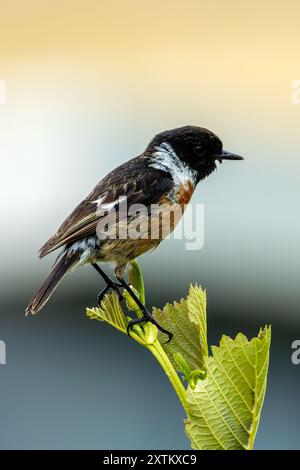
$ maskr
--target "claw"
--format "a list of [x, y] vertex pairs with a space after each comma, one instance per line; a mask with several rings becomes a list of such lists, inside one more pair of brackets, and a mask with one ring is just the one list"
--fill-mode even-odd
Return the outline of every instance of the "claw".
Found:
[[101, 306], [101, 303], [105, 295], [109, 290], [110, 289], [114, 290], [118, 295], [120, 301], [122, 301], [124, 297], [123, 296], [122, 292], [120, 290], [121, 285], [112, 281], [111, 283], [107, 284], [105, 288], [98, 294], [98, 305]]
[[125, 281], [122, 277], [117, 277], [119, 284], [113, 281], [96, 263], [92, 263], [92, 265], [96, 271], [100, 274], [107, 284], [105, 288], [99, 293], [98, 298], [98, 304], [100, 307], [105, 294], [107, 293], [109, 289], [113, 289], [119, 295], [119, 300], [123, 300], [123, 295], [119, 288], [124, 288], [135, 302], [144, 315], [142, 318], [133, 319], [128, 323], [127, 330], [128, 335], [130, 336], [130, 329], [136, 324], [144, 322], [150, 322], [156, 326], [160, 331], [168, 336], [168, 340], [166, 343], [170, 342], [173, 338], [173, 334], [168, 331], [161, 326], [157, 322], [153, 317], [146, 307], [141, 302], [135, 293]]

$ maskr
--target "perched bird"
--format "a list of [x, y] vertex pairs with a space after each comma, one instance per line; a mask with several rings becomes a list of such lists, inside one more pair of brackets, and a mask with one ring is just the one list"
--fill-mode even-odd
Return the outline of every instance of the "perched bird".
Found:
[[[121, 295], [120, 288], [126, 289], [139, 306], [143, 313], [143, 317], [131, 320], [127, 332], [134, 324], [146, 321], [152, 322], [171, 339], [173, 334], [160, 327], [145, 306], [143, 306], [124, 278], [127, 263], [158, 245], [163, 238], [160, 226], [155, 238], [150, 232], [151, 206], [164, 207], [164, 211], [172, 210], [175, 205], [181, 207], [183, 212], [190, 199], [197, 184], [216, 169], [216, 161], [229, 160], [243, 160], [241, 156], [224, 151], [222, 142], [215, 134], [204, 128], [193, 126], [186, 126], [158, 133], [151, 141], [143, 153], [116, 168], [100, 181], [94, 189], [75, 209], [63, 223], [58, 230], [40, 249], [39, 256], [43, 257], [62, 246], [62, 250], [50, 274], [26, 308], [26, 313], [37, 313], [45, 304], [66, 273], [72, 269], [87, 263], [91, 264], [105, 280], [107, 286], [99, 295], [99, 302], [110, 287]], [[131, 236], [126, 232], [128, 236], [120, 236], [121, 227], [135, 220], [135, 216], [129, 215], [129, 210], [121, 217], [121, 208], [125, 200], [128, 207], [138, 204], [146, 208], [143, 218], [147, 228], [142, 237]], [[114, 281], [98, 266], [97, 262], [113, 262], [115, 266], [115, 274], [118, 282]], [[106, 238], [101, 235], [110, 224], [110, 230]], [[170, 222], [169, 233], [173, 230], [176, 222]]]

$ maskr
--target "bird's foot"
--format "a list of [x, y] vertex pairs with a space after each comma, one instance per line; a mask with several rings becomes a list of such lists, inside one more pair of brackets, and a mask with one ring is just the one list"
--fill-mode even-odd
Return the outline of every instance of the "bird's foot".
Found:
[[145, 322], [150, 322], [158, 328], [158, 330], [167, 335], [168, 339], [167, 343], [170, 342], [173, 337], [172, 333], [162, 327], [153, 317], [146, 307], [140, 300], [130, 286], [125, 282], [123, 278], [117, 276], [118, 281], [119, 281], [121, 286], [126, 290], [135, 302], [141, 311], [143, 315], [142, 317], [130, 320], [127, 327], [127, 332], [130, 337], [130, 331], [133, 326], [140, 323]]
[[153, 317], [148, 311], [148, 314], [136, 319], [130, 320], [127, 326], [127, 333], [130, 337], [130, 331], [134, 325], [139, 324], [145, 322], [150, 322], [157, 327], [160, 331], [168, 336], [168, 340], [165, 342], [168, 343], [172, 340], [173, 336], [173, 334], [167, 330], [162, 327]]
[[124, 300], [123, 299], [123, 295], [120, 289], [121, 287], [122, 289], [122, 285], [110, 280], [107, 284], [105, 288], [98, 294], [98, 305], [101, 306], [101, 303], [106, 293], [111, 289], [117, 293], [120, 301]]

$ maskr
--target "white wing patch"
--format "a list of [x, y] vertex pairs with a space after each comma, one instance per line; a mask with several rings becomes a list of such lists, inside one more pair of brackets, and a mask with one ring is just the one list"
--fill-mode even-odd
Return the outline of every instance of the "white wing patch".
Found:
[[106, 198], [107, 197], [107, 193], [102, 196], [91, 202], [94, 204], [97, 204], [97, 211], [100, 210], [109, 211], [114, 208], [114, 206], [119, 204], [119, 205], [127, 199], [127, 196], [119, 196], [119, 198], [111, 202], [102, 204], [104, 203], [103, 202]]
[[90, 201], [94, 204], [97, 204], [97, 207], [101, 206], [102, 203], [105, 199], [107, 195], [107, 193], [94, 200], [95, 201]]
[[[103, 204], [101, 204], [101, 209], [108, 211], [114, 208], [115, 205], [119, 205], [123, 202], [127, 200], [127, 196], [123, 195], [125, 196], [118, 196], [120, 197], [116, 200], [109, 203]], [[99, 204], [98, 207], [99, 208], [100, 208]]]

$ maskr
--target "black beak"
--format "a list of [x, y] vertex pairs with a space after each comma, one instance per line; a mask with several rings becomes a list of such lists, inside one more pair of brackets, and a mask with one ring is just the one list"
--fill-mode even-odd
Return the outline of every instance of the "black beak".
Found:
[[243, 157], [237, 154], [233, 153], [223, 150], [221, 154], [217, 155], [216, 155], [215, 159], [219, 161], [221, 164], [223, 159], [228, 160], [243, 160]]

